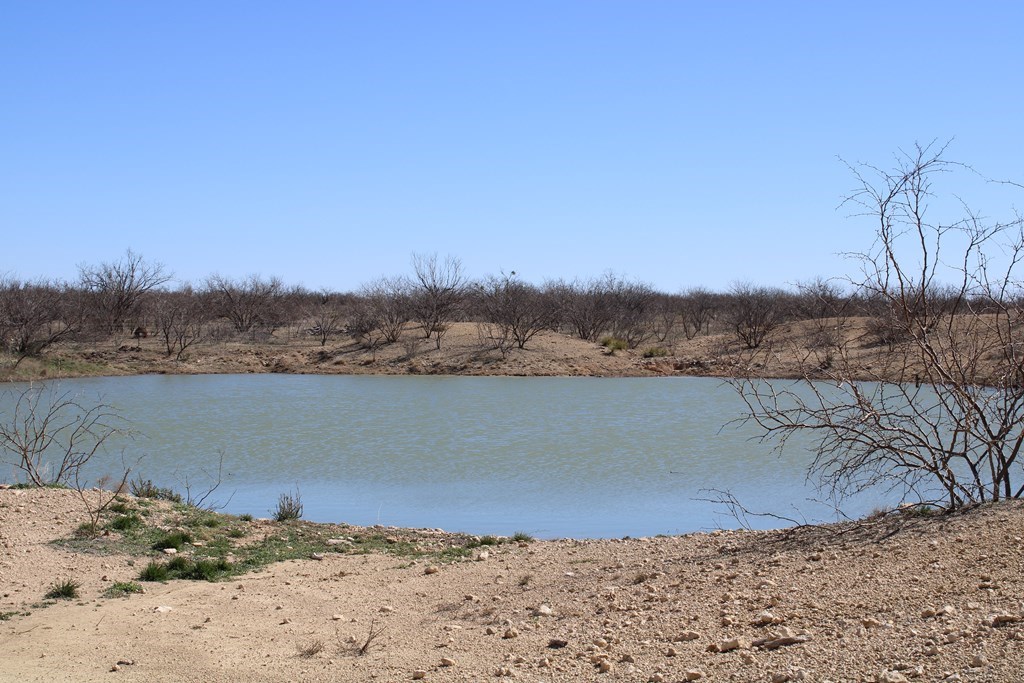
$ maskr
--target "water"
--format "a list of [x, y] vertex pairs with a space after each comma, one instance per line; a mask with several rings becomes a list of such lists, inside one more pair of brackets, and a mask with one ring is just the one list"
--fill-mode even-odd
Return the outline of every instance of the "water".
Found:
[[[703, 489], [728, 489], [750, 508], [819, 522], [836, 519], [828, 507], [808, 501], [817, 494], [804, 480], [810, 452], [791, 446], [781, 457], [752, 439], [756, 431], [727, 424], [742, 414], [743, 405], [731, 387], [711, 378], [558, 378], [263, 375], [149, 376], [63, 380], [59, 389], [112, 404], [140, 433], [90, 462], [89, 475], [117, 474], [123, 460], [161, 487], [206, 489], [223, 453], [223, 484], [212, 496], [228, 512], [268, 516], [282, 492], [299, 489], [307, 519], [505, 534], [523, 531], [539, 537], [611, 537], [682, 533], [737, 524], [721, 508], [701, 501]], [[860, 515], [882, 502], [865, 496], [845, 510]], [[10, 395], [0, 398], [0, 412], [10, 415]], [[14, 471], [5, 465], [0, 476], [13, 481]], [[778, 521], [762, 520], [762, 526], [780, 526]]]

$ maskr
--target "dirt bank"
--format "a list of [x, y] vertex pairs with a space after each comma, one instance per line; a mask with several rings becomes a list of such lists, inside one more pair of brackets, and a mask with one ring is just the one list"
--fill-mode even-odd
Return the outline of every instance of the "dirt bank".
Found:
[[[480, 543], [440, 532], [301, 525], [290, 527], [293, 539], [333, 537], [317, 558], [291, 560], [218, 581], [139, 582], [145, 593], [103, 597], [115, 582], [134, 582], [154, 551], [126, 555], [119, 531], [83, 546], [53, 545], [52, 540], [69, 538], [84, 519], [82, 503], [69, 490], [1, 489], [0, 494], [0, 651], [4, 652], [0, 681], [405, 681], [529, 680], [718, 681], [1019, 681], [1024, 667], [1024, 506], [1013, 504], [986, 507], [954, 516], [893, 515], [864, 524], [769, 532], [725, 532], [649, 539]], [[244, 555], [244, 546], [281, 531], [277, 523], [223, 518], [221, 528], [232, 528], [231, 557]], [[125, 507], [145, 513], [152, 524], [174, 525], [174, 508], [166, 504], [145, 508], [132, 498]], [[80, 583], [78, 599], [43, 600], [50, 585], [69, 577]], [[214, 540], [181, 546], [182, 558], [207, 552]], [[384, 538], [383, 546], [366, 552], [357, 549], [367, 538]], [[360, 655], [371, 630], [381, 632]]]

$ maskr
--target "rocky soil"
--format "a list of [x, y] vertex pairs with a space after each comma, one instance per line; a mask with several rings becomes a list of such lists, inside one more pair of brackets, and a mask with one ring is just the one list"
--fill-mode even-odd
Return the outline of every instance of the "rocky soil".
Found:
[[[1016, 503], [987, 506], [956, 515], [924, 516], [903, 511], [862, 523], [767, 532], [723, 532], [643, 539], [537, 541], [484, 546], [454, 563], [381, 554], [324, 553], [321, 557], [284, 562], [227, 581], [145, 583], [145, 593], [118, 598], [101, 597], [112, 582], [135, 580], [147, 558], [76, 551], [50, 543], [70, 536], [84, 518], [82, 502], [70, 490], [0, 489], [0, 681], [578, 681], [1021, 681], [1024, 664], [1024, 507]], [[78, 600], [43, 601], [48, 586], [68, 576], [82, 583]], [[442, 532], [419, 532], [443, 542]]]

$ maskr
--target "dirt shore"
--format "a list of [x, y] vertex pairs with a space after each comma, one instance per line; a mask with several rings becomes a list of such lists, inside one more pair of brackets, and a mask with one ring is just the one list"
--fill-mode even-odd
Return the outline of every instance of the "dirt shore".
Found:
[[[0, 365], [0, 379], [30, 379], [103, 375], [243, 373], [502, 375], [513, 376], [732, 376], [764, 370], [775, 377], [796, 377], [806, 370], [808, 355], [821, 353], [815, 341], [821, 334], [821, 321], [791, 323], [778, 328], [760, 350], [749, 350], [739, 343], [734, 333], [727, 331], [687, 339], [679, 333], [663, 341], [651, 340], [633, 349], [613, 350], [601, 344], [550, 331], [538, 333], [524, 349], [512, 348], [505, 356], [489, 345], [476, 323], [453, 323], [439, 350], [433, 340], [427, 341], [415, 330], [408, 330], [399, 342], [370, 350], [349, 338], [331, 339], [324, 346], [301, 331], [278, 330], [273, 336], [247, 340], [207, 340], [188, 348], [181, 359], [169, 354], [160, 339], [116, 338], [96, 343], [62, 343], [47, 350], [40, 358], [25, 358], [13, 370], [14, 359]], [[878, 379], [878, 370], [887, 364], [888, 350], [864, 340], [866, 320], [845, 321], [845, 334], [852, 340], [850, 372], [865, 379]]]
[[[52, 543], [72, 536], [84, 517], [83, 504], [71, 490], [0, 488], [0, 651], [4, 652], [0, 681], [473, 681], [477, 680], [772, 681], [1020, 681], [1024, 663], [1024, 506], [1004, 503], [950, 516], [897, 513], [864, 523], [769, 532], [723, 532], [643, 539], [524, 541], [460, 547], [467, 539], [439, 532], [333, 527], [330, 550], [218, 581], [139, 582], [145, 593], [103, 597], [115, 582], [135, 582], [149, 556], [121, 552], [116, 530], [89, 548]], [[427, 551], [414, 556], [385, 550], [356, 553], [349, 539], [368, 533], [382, 535], [397, 547]], [[282, 526], [272, 521], [228, 522], [241, 526], [233, 553]], [[80, 583], [78, 599], [44, 600], [48, 587], [66, 578]], [[181, 548], [183, 558], [204, 551], [202, 542]], [[431, 549], [455, 547], [462, 555], [430, 555]], [[299, 525], [298, 530], [312, 536], [323, 525]], [[381, 633], [359, 654], [372, 629]], [[170, 515], [170, 504], [153, 507]]]

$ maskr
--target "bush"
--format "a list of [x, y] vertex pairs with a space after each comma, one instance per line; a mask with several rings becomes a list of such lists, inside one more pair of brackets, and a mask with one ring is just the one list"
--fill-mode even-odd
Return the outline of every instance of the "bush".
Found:
[[291, 492], [283, 493], [279, 496], [277, 508], [274, 512], [274, 519], [279, 522], [290, 520], [301, 519], [303, 512], [303, 507], [300, 494], [297, 487], [293, 495]]
[[518, 531], [512, 536], [512, 540], [518, 542], [530, 542], [535, 539], [529, 534], [522, 531]]
[[47, 599], [63, 599], [68, 600], [78, 598], [79, 594], [78, 590], [82, 584], [69, 578], [59, 582], [55, 582], [44, 596]]
[[246, 513], [239, 515], [238, 519], [241, 521], [245, 522], [249, 522], [253, 521], [254, 517], [250, 514], [249, 513]]
[[669, 351], [663, 347], [652, 347], [644, 351], [642, 355], [645, 358], [664, 357], [669, 355]]
[[629, 347], [627, 341], [613, 336], [609, 336], [601, 339], [601, 345], [607, 348], [612, 352], [621, 350], [625, 350]]

